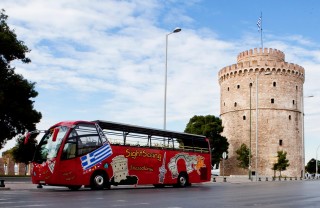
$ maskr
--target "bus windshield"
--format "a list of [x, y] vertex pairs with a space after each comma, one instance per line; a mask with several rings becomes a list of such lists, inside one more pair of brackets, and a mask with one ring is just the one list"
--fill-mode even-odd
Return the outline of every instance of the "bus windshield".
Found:
[[53, 141], [53, 128], [46, 132], [39, 144], [35, 153], [34, 160], [36, 162], [40, 164], [48, 160], [55, 158], [61, 145], [62, 140], [67, 132], [69, 128], [64, 126], [59, 126], [61, 127], [55, 127], [60, 129], [59, 130], [57, 137], [55, 141]]

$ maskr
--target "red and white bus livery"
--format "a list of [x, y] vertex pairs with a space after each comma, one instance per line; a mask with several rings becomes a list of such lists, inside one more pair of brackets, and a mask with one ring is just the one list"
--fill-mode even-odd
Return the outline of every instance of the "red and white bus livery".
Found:
[[166, 185], [172, 185], [180, 187], [184, 187], [194, 183], [208, 182], [211, 178], [211, 154], [208, 139], [202, 136], [130, 125], [97, 120], [91, 122], [83, 121], [61, 122], [44, 131], [44, 135], [38, 144], [32, 164], [32, 182], [40, 188], [42, 185], [65, 186], [73, 190], [76, 190], [83, 186], [98, 189], [109, 188], [113, 185], [140, 185], [151, 184], [157, 187], [162, 187]]

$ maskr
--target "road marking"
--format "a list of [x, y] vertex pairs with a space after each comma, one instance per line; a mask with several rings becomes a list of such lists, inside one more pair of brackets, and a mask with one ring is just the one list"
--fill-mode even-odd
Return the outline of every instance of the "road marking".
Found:
[[26, 205], [12, 206], [6, 208], [13, 208], [28, 207], [45, 207], [48, 205], [42, 204], [36, 204], [32, 205]]
[[[143, 203], [130, 204], [130, 207], [137, 206], [146, 205], [150, 205], [150, 203], [145, 203], [141, 202]], [[112, 205], [112, 207], [126, 207], [129, 205], [127, 204], [123, 204], [119, 205]]]
[[116, 200], [119, 202], [126, 202], [126, 200]]

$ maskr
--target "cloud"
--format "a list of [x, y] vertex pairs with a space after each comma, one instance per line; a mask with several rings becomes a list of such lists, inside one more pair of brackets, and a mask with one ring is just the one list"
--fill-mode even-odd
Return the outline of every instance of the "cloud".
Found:
[[[101, 119], [159, 128], [163, 127], [164, 99], [165, 44], [165, 36], [176, 26], [182, 26], [182, 32], [169, 35], [168, 43], [167, 127], [172, 130], [183, 131], [186, 124], [193, 115], [204, 115], [211, 114], [219, 116], [220, 110], [220, 91], [217, 74], [223, 67], [236, 63], [237, 53], [259, 46], [260, 41], [256, 33], [244, 33], [239, 40], [226, 40], [210, 27], [195, 28], [195, 19], [186, 11], [200, 2], [162, 1], [91, 1], [77, 0], [61, 1], [19, 0], [15, 1], [3, 0], [2, 5], [9, 17], [9, 26], [15, 29], [19, 39], [23, 40], [31, 50], [30, 56], [32, 63], [28, 64], [14, 63], [16, 71], [32, 82], [36, 82], [36, 89], [40, 92], [35, 103], [36, 109], [43, 113], [43, 118], [39, 126], [44, 129], [58, 121], [77, 119], [90, 120]], [[317, 84], [320, 49], [316, 47], [317, 43], [299, 34], [277, 36], [268, 33], [265, 42], [265, 47], [277, 48], [286, 54], [286, 60], [303, 66], [306, 71], [305, 94], [318, 96], [319, 89]], [[307, 135], [316, 139], [315, 133], [319, 130], [316, 124], [320, 113], [316, 110], [319, 103], [311, 99], [306, 99], [305, 112], [312, 112], [312, 116], [306, 116], [306, 124], [313, 130]]]

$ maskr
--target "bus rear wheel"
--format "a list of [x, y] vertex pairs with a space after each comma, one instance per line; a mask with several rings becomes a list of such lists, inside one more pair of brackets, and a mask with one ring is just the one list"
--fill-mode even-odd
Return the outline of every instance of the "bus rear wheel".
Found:
[[180, 187], [186, 187], [188, 184], [188, 177], [186, 173], [183, 172], [179, 174], [177, 181], [177, 186]]
[[96, 190], [101, 190], [105, 187], [106, 179], [106, 174], [102, 172], [97, 172], [93, 174], [91, 180], [91, 189]]

